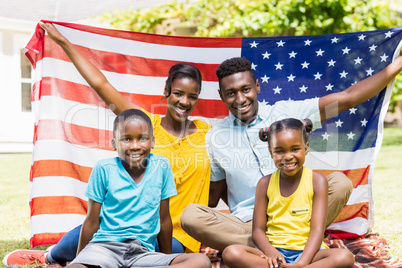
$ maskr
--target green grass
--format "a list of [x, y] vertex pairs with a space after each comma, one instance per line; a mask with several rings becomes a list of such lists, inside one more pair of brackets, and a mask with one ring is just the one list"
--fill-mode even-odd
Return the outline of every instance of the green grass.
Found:
[[[402, 187], [402, 128], [387, 128], [385, 131], [384, 141], [375, 168], [373, 185], [373, 194], [375, 213], [375, 223], [373, 231], [378, 233], [387, 240], [390, 245], [392, 255], [402, 257], [402, 208], [399, 198]], [[30, 228], [29, 223], [29, 174], [31, 162], [31, 154], [0, 154], [0, 187], [1, 191], [0, 200], [0, 259], [2, 260], [5, 255], [12, 250], [24, 248], [29, 249]], [[46, 247], [38, 247], [42, 249]], [[1, 263], [0, 267], [4, 267]]]
[[388, 241], [391, 247], [391, 255], [402, 257], [402, 207], [400, 199], [402, 186], [402, 128], [386, 128], [382, 146], [376, 163], [372, 188], [374, 204], [374, 226], [373, 231], [377, 232]]

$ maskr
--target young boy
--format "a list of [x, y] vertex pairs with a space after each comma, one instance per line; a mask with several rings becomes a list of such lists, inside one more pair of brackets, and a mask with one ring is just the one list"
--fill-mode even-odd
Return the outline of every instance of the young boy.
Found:
[[[176, 195], [176, 189], [171, 168], [167, 159], [162, 156], [149, 154], [154, 145], [152, 124], [148, 116], [140, 110], [130, 109], [119, 114], [114, 121], [112, 146], [117, 152], [119, 157], [99, 161], [95, 166], [89, 179], [86, 195], [89, 199], [87, 216], [82, 227], [76, 258], [72, 262], [69, 267], [159, 267], [171, 266], [176, 267], [211, 267], [209, 259], [204, 254], [163, 254], [172, 252], [172, 224], [169, 211], [169, 197]], [[157, 239], [162, 253], [154, 252], [155, 239]]]

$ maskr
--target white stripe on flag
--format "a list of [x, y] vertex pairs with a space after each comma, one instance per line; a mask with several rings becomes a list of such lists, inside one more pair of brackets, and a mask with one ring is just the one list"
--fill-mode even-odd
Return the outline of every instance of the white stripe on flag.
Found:
[[329, 226], [327, 230], [335, 230], [347, 232], [356, 234], [360, 236], [366, 234], [369, 229], [369, 221], [363, 218], [357, 217], [352, 219], [341, 222], [334, 223]]
[[347, 203], [347, 205], [352, 205], [354, 204], [366, 202], [370, 203], [372, 201], [371, 198], [371, 185], [367, 184], [365, 185], [360, 185], [353, 189], [353, 191]]
[[154, 44], [107, 36], [85, 32], [68, 28], [55, 24], [56, 28], [74, 44], [98, 50], [153, 59], [161, 59], [187, 62], [191, 62], [211, 64], [218, 64], [227, 59], [233, 57], [239, 57], [241, 54], [241, 48], [200, 48]]
[[[30, 200], [34, 199], [32, 198], [51, 196], [72, 196], [77, 197], [83, 200], [87, 201], [88, 199], [85, 195], [87, 184], [78, 180], [69, 177], [59, 176], [45, 176], [41, 177], [34, 177], [34, 183], [30, 182], [30, 187], [31, 191]], [[48, 190], [51, 189], [51, 191]]]
[[42, 140], [36, 142], [35, 149], [33, 153], [33, 161], [48, 160], [63, 160], [71, 162], [75, 164], [87, 167], [93, 167], [99, 160], [107, 158], [112, 158], [117, 156], [117, 153], [114, 151], [110, 151], [90, 148], [72, 144], [64, 141], [54, 140]]
[[96, 128], [102, 130], [106, 129], [111, 131], [113, 128], [113, 122], [116, 117], [111, 110], [104, 108], [72, 101], [52, 96], [43, 96], [40, 102], [40, 110], [38, 116], [38, 120], [57, 120], [71, 124], [87, 127]]
[[87, 215], [71, 214], [44, 214], [40, 215], [36, 215], [31, 217], [31, 234], [32, 236], [36, 234], [45, 233], [56, 233], [67, 232], [79, 225], [82, 224], [86, 216]]
[[359, 150], [352, 152], [335, 151], [325, 152], [311, 152], [306, 156], [306, 160], [305, 165], [311, 169], [316, 170], [345, 170], [362, 168], [366, 168], [372, 161], [373, 155], [376, 149], [372, 148], [365, 149]]

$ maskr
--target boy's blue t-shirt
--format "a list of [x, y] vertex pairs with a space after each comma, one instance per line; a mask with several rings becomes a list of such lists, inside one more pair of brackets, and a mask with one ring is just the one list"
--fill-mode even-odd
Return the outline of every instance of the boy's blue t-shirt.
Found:
[[98, 231], [94, 235], [91, 242], [122, 242], [128, 239], [137, 239], [151, 251], [154, 251], [154, 246], [155, 240], [160, 230], [160, 218], [159, 213], [161, 200], [168, 198], [177, 194], [172, 171], [170, 164], [166, 158], [162, 156], [150, 154], [148, 158], [146, 171], [140, 183], [136, 184], [124, 167], [119, 157], [108, 159], [100, 160], [95, 166], [92, 171], [85, 194], [89, 198], [102, 204], [100, 214], [100, 226]]

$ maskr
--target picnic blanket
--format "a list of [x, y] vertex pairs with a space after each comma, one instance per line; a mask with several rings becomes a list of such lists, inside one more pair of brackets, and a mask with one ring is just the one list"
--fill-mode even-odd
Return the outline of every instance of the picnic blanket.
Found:
[[[353, 84], [380, 71], [396, 58], [401, 48], [402, 29], [389, 29], [365, 32], [311, 36], [300, 36], [212, 38], [167, 36], [114, 30], [69, 23], [53, 22], [59, 31], [64, 35], [91, 61], [101, 70], [112, 84], [130, 101], [153, 113], [165, 114], [166, 105], [161, 100], [166, 77], [171, 66], [179, 62], [191, 63], [200, 69], [203, 77], [202, 89], [197, 106], [192, 115], [211, 124], [229, 114], [218, 93], [218, 81], [214, 72], [217, 66], [225, 59], [242, 56], [249, 59], [261, 86], [259, 97], [260, 105], [271, 105], [276, 102], [319, 97], [344, 90]], [[83, 222], [87, 211], [87, 199], [84, 193], [92, 167], [100, 159], [116, 156], [110, 145], [114, 115], [80, 75], [63, 51], [37, 26], [26, 47], [26, 53], [34, 69], [34, 83], [32, 89], [32, 104], [35, 121], [33, 159], [30, 177], [31, 237], [31, 247], [56, 243], [67, 232]], [[325, 175], [335, 171], [342, 171], [351, 179], [354, 189], [346, 207], [328, 230], [334, 237], [346, 239], [364, 236], [373, 226], [373, 210], [371, 184], [376, 158], [382, 143], [383, 120], [387, 110], [393, 86], [392, 81], [381, 93], [364, 103], [329, 120], [310, 136], [310, 151], [306, 161], [306, 166]]]
[[[324, 239], [325, 243], [331, 248], [345, 248], [352, 252], [355, 256], [355, 261], [354, 268], [402, 268], [402, 261], [400, 258], [391, 256], [389, 252], [389, 246], [384, 238], [380, 237], [378, 233], [370, 233], [361, 238], [349, 239], [347, 240], [337, 239], [329, 235]], [[201, 246], [201, 252], [205, 254], [210, 258], [213, 268], [220, 268], [224, 266], [220, 252], [205, 246]]]

